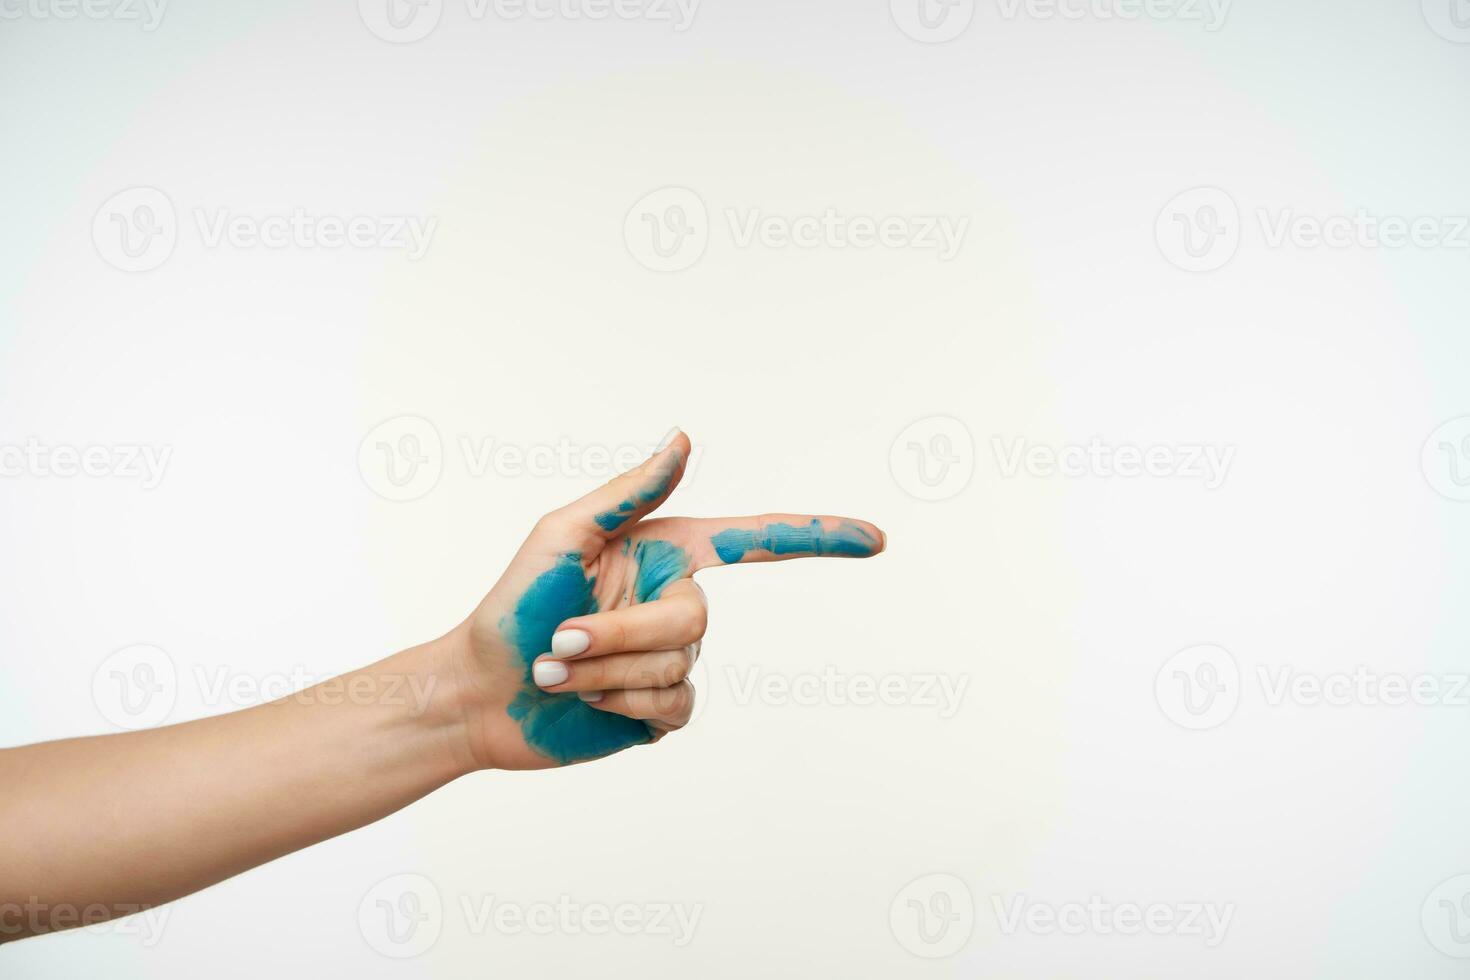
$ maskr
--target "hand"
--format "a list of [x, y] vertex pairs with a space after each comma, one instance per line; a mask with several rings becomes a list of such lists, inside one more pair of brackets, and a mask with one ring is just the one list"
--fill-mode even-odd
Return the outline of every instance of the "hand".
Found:
[[[0, 909], [99, 908], [104, 916], [167, 902], [259, 864], [380, 819], [472, 770], [487, 768], [544, 768], [592, 759], [661, 737], [687, 723], [695, 696], [686, 679], [706, 626], [705, 598], [690, 576], [706, 566], [825, 554], [864, 556], [883, 550], [884, 536], [871, 525], [842, 519], [777, 515], [719, 520], [645, 519], [677, 486], [691, 447], [681, 432], [640, 468], [540, 520], [504, 575], [467, 621], [447, 634], [301, 692], [248, 709], [155, 729], [0, 749], [0, 868]], [[0, 941], [78, 924], [33, 920], [17, 932], [0, 921]]]
[[683, 474], [690, 447], [688, 437], [677, 431], [673, 440], [643, 464], [576, 502], [542, 517], [501, 578], [458, 633], [464, 642], [463, 669], [469, 691], [466, 726], [472, 759], [482, 768], [535, 769], [586, 761], [658, 739], [688, 722], [696, 695], [686, 678], [698, 654], [707, 621], [706, 598], [691, 576], [706, 567], [812, 556], [868, 557], [883, 551], [885, 536], [870, 523], [833, 517], [782, 515], [720, 519], [666, 518], [645, 520], [673, 491]]

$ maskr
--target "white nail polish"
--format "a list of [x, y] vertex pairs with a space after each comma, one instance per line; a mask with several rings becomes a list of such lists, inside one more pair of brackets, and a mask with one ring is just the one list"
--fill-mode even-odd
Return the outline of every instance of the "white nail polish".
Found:
[[585, 652], [590, 646], [590, 635], [587, 631], [578, 629], [569, 629], [554, 633], [551, 642], [551, 655], [558, 657], [564, 657], [573, 656]]
[[655, 455], [661, 452], [669, 446], [677, 437], [682, 430], [676, 426], [669, 431], [654, 450]]
[[587, 692], [580, 692], [579, 697], [583, 702], [594, 703], [601, 701], [604, 696], [604, 692], [598, 691], [591, 691]]
[[538, 686], [545, 687], [553, 686], [565, 682], [569, 676], [569, 671], [566, 665], [555, 661], [538, 661], [533, 666], [533, 679]]

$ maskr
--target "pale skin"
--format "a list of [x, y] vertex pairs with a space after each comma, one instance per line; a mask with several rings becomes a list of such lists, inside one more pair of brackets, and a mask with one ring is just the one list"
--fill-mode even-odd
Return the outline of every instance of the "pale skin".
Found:
[[[700, 569], [837, 552], [753, 548], [732, 562], [711, 541], [721, 531], [762, 536], [770, 526], [849, 528], [881, 552], [885, 538], [873, 524], [835, 517], [787, 515], [716, 519], [647, 518], [676, 487], [691, 449], [687, 435], [679, 432], [645, 464], [540, 520], [497, 583], [467, 619], [441, 637], [281, 700], [225, 715], [150, 730], [45, 743], [0, 750], [0, 943], [155, 907], [307, 846], [377, 821], [461, 776], [481, 770], [550, 768], [564, 763], [533, 746], [508, 708], [531, 684], [510, 623], [526, 591], [559, 559], [575, 554], [592, 585], [597, 611], [560, 621], [551, 650], [536, 658], [534, 683], [541, 693], [578, 693], [594, 710], [646, 721], [651, 742], [686, 725], [696, 697], [687, 677], [698, 654], [708, 618], [706, 597], [691, 576]], [[688, 564], [662, 582], [656, 598], [639, 601], [638, 542], [664, 541], [686, 555]]]

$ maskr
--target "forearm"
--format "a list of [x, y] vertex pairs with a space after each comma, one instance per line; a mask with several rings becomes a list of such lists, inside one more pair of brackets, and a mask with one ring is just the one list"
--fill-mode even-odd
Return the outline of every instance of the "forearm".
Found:
[[[453, 634], [280, 700], [243, 711], [154, 730], [53, 742], [0, 751], [0, 943], [47, 928], [45, 909], [100, 904], [116, 913], [166, 902], [283, 855], [382, 818], [474, 768], [467, 752]], [[14, 910], [34, 907], [43, 913], [18, 917]]]

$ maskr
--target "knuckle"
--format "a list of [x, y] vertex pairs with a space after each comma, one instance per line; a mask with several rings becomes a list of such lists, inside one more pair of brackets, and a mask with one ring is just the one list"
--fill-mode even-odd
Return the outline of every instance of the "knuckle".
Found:
[[535, 523], [534, 530], [539, 536], [551, 536], [561, 534], [568, 527], [568, 519], [563, 510], [559, 509], [544, 513]]
[[657, 718], [661, 715], [658, 691], [654, 689], [629, 692], [628, 697], [628, 702], [632, 716], [641, 720], [648, 720]]
[[626, 687], [631, 690], [642, 690], [667, 686], [663, 682], [663, 675], [656, 665], [640, 659], [640, 661], [628, 667], [621, 680]]
[[688, 611], [683, 622], [683, 636], [687, 644], [699, 639], [705, 634], [708, 623], [708, 611], [703, 603], [691, 600], [687, 605]]
[[666, 659], [660, 671], [661, 687], [672, 688], [678, 685], [687, 678], [690, 667], [689, 659], [682, 651]]
[[678, 717], [681, 725], [686, 723], [694, 708], [697, 694], [693, 685], [686, 680], [677, 687], [679, 711]]
[[594, 658], [576, 664], [573, 670], [573, 680], [578, 690], [605, 690], [613, 686], [612, 685], [605, 666], [600, 659]]

